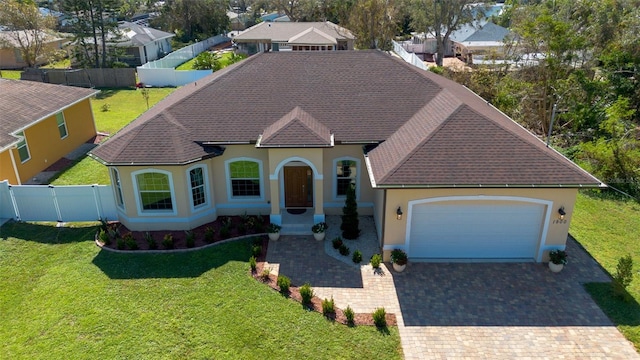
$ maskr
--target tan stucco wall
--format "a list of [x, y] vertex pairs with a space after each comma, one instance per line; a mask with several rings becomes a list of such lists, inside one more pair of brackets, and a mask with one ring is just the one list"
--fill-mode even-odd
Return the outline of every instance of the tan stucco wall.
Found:
[[[231, 145], [226, 147], [224, 155], [183, 166], [116, 166], [119, 172], [125, 203], [120, 220], [132, 230], [186, 230], [214, 220], [217, 216], [247, 214], [258, 215], [281, 214], [281, 208], [284, 201], [283, 191], [283, 167], [293, 161], [311, 165], [316, 170], [314, 185], [314, 213], [318, 215], [325, 214], [341, 214], [344, 200], [333, 196], [333, 160], [347, 156], [359, 160], [359, 172], [358, 179], [359, 195], [358, 202], [364, 205], [359, 210], [360, 215], [373, 215], [374, 193], [381, 197], [382, 191], [371, 189], [369, 177], [364, 162], [361, 145], [338, 146], [331, 148], [306, 148], [300, 149], [266, 148], [257, 148], [253, 145]], [[176, 200], [174, 206], [176, 214], [146, 214], [139, 212], [136, 200], [137, 194], [131, 174], [138, 170], [156, 169], [171, 172]], [[226, 162], [231, 159], [247, 158], [262, 161], [263, 199], [238, 200], [229, 198], [227, 189]], [[210, 201], [211, 207], [205, 210], [201, 209], [192, 213], [190, 205], [190, 192], [186, 169], [198, 164], [207, 165]], [[272, 174], [277, 177], [271, 180]]]
[[[45, 119], [24, 130], [25, 135], [30, 155], [30, 159], [21, 164], [17, 149], [12, 149], [21, 181], [24, 182], [45, 169], [70, 152], [88, 140], [96, 134], [94, 119], [89, 99], [85, 99], [63, 111], [67, 128], [67, 137], [61, 140], [55, 115]], [[2, 168], [6, 165], [2, 162]]]
[[[408, 235], [406, 230], [409, 208], [409, 201], [431, 198], [459, 196], [503, 196], [542, 199], [552, 202], [550, 216], [547, 233], [541, 244], [542, 248], [565, 245], [578, 189], [566, 188], [557, 189], [539, 188], [525, 188], [521, 189], [511, 188], [501, 188], [499, 189], [388, 189], [385, 210], [385, 223], [383, 237], [383, 246], [390, 247], [394, 245], [404, 245]], [[563, 205], [567, 214], [565, 221], [554, 223], [557, 218], [557, 210]], [[395, 213], [400, 205], [404, 214], [402, 220], [396, 220]], [[388, 259], [389, 251], [385, 251], [385, 259]], [[544, 262], [547, 259], [545, 251]]]

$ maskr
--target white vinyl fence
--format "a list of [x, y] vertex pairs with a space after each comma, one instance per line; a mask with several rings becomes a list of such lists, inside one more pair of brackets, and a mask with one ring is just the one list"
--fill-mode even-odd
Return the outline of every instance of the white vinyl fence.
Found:
[[112, 187], [105, 185], [78, 185], [70, 186], [24, 185], [15, 186], [9, 185], [7, 181], [2, 181], [0, 185], [0, 218], [11, 219], [19, 221], [50, 221], [67, 222], [113, 220], [117, 220], [117, 212]]
[[395, 53], [400, 56], [403, 60], [419, 68], [424, 70], [428, 70], [428, 67], [424, 63], [418, 56], [413, 53], [407, 52], [402, 46], [402, 45], [394, 41], [392, 41]]
[[161, 59], [149, 62], [141, 66], [137, 67], [138, 76], [141, 83], [147, 86], [154, 86], [158, 87], [171, 86], [181, 86], [200, 79], [212, 73], [212, 70], [175, 70], [176, 67], [185, 62], [194, 58], [199, 54], [216, 45], [230, 41], [229, 37], [222, 35], [218, 35], [205, 40], [180, 49], [173, 52]]

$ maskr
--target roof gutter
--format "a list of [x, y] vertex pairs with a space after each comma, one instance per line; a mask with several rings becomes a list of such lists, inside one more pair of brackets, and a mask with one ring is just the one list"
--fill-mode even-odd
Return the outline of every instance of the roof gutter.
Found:
[[388, 185], [382, 184], [374, 185], [375, 188], [386, 189], [416, 189], [459, 188], [520, 188], [518, 189], [527, 188], [607, 188], [608, 186], [602, 182], [598, 184], [420, 184], [398, 185]]
[[88, 156], [93, 159], [106, 166], [181, 166], [190, 164], [210, 158], [205, 156], [198, 158], [189, 160], [182, 162], [156, 162], [158, 163], [150, 162], [139, 162], [141, 163], [133, 162], [125, 162], [121, 163], [115, 162], [110, 162], [106, 161], [95, 155], [89, 152]]

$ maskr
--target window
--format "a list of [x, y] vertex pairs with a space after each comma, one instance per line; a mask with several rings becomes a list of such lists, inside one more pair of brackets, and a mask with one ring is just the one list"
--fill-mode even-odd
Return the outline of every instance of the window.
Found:
[[28, 146], [26, 141], [26, 137], [24, 136], [24, 132], [20, 132], [15, 135], [19, 136], [22, 139], [18, 142], [17, 147], [18, 152], [21, 162], [23, 163], [30, 159], [30, 154]]
[[114, 168], [113, 170], [112, 168], [112, 174], [113, 184], [115, 189], [116, 195], [116, 201], [118, 206], [120, 207], [124, 207], [124, 204], [122, 190], [120, 179], [118, 171]]
[[261, 188], [261, 165], [258, 161], [246, 160], [234, 160], [228, 162], [228, 183], [230, 184], [229, 193], [231, 194], [231, 198], [258, 198], [262, 197]]
[[57, 126], [60, 134], [60, 138], [62, 139], [66, 138], [68, 134], [65, 120], [64, 115], [62, 112], [60, 112], [56, 114], [56, 116]]
[[191, 190], [192, 205], [194, 208], [203, 205], [207, 202], [206, 198], [205, 180], [203, 167], [197, 167], [189, 170], [189, 175]]
[[156, 172], [146, 172], [135, 175], [139, 196], [140, 206], [142, 211], [149, 210], [173, 210], [172, 198], [172, 194], [169, 175], [167, 174]]
[[335, 160], [335, 182], [336, 198], [341, 197], [345, 197], [347, 190], [351, 183], [357, 184], [358, 165], [357, 161], [353, 160], [345, 159]]

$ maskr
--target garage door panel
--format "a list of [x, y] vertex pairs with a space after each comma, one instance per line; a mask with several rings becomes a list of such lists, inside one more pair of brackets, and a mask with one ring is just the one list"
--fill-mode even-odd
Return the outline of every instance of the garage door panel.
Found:
[[529, 203], [507, 203], [503, 202], [432, 203], [413, 205], [411, 222], [409, 256], [415, 258], [534, 258], [539, 241], [544, 209], [544, 205]]

